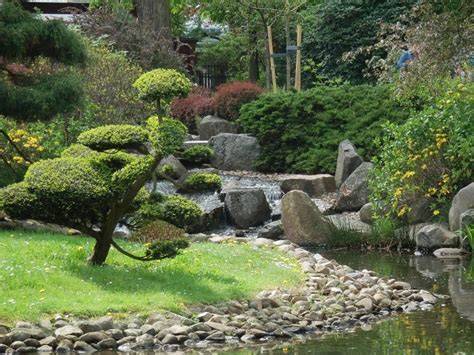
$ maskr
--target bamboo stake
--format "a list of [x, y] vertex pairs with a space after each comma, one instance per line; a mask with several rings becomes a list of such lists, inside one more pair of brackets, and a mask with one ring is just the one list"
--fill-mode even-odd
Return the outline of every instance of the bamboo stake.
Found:
[[268, 38], [269, 51], [270, 61], [271, 72], [272, 84], [273, 92], [277, 91], [276, 75], [275, 62], [273, 56], [274, 52], [273, 51], [273, 46], [272, 31], [271, 26], [267, 26]]
[[296, 59], [295, 80], [295, 88], [297, 91], [301, 91], [301, 66], [302, 56], [301, 52], [302, 34], [302, 27], [299, 23], [297, 26], [297, 52]]

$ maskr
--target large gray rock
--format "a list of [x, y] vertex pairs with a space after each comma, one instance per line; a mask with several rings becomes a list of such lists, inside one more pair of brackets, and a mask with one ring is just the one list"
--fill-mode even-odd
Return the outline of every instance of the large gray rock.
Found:
[[274, 240], [282, 239], [281, 238], [284, 234], [283, 226], [281, 221], [274, 221], [272, 222], [267, 224], [260, 230], [259, 231], [257, 237], [260, 238], [264, 238]]
[[249, 171], [254, 170], [254, 165], [260, 154], [260, 146], [256, 138], [242, 134], [237, 134], [223, 133], [213, 137], [209, 140], [209, 144], [214, 151], [214, 155], [211, 159], [211, 165], [217, 169], [230, 171], [231, 170], [244, 170]]
[[449, 226], [451, 231], [455, 231], [461, 228], [461, 214], [466, 211], [474, 207], [474, 182], [473, 182], [460, 190], [453, 199], [451, 207], [449, 213]]
[[358, 155], [356, 151], [356, 147], [348, 140], [343, 140], [339, 145], [338, 152], [337, 163], [335, 175], [335, 179], [336, 187], [340, 187], [343, 182], [352, 174], [359, 165], [363, 163], [363, 159]]
[[431, 203], [431, 200], [421, 197], [411, 204], [411, 211], [407, 214], [408, 224], [414, 224], [423, 223], [429, 221], [432, 216], [432, 212], [430, 207]]
[[174, 179], [177, 180], [187, 175], [188, 171], [187, 170], [184, 166], [177, 158], [172, 155], [169, 155], [169, 156], [161, 160], [156, 170], [159, 175], [161, 173], [161, 169], [165, 166], [171, 166], [173, 169], [173, 173], [168, 176]]
[[336, 229], [343, 231], [355, 231], [360, 233], [369, 234], [371, 233], [372, 229], [370, 225], [362, 221], [359, 217], [357, 213], [350, 213], [348, 214], [338, 214], [330, 215], [326, 216], [327, 220], [331, 222]]
[[281, 188], [285, 193], [293, 190], [298, 190], [302, 191], [306, 193], [311, 197], [319, 197], [324, 194], [336, 191], [335, 181], [334, 176], [327, 174], [319, 174], [317, 175], [293, 175], [282, 179], [280, 184]]
[[442, 247], [452, 247], [457, 245], [459, 241], [458, 236], [441, 225], [437, 224], [430, 224], [425, 226], [418, 231], [415, 236], [415, 241], [417, 246], [421, 248], [425, 248], [430, 249]]
[[330, 223], [324, 217], [315, 204], [305, 192], [297, 190], [286, 193], [282, 200], [282, 222], [284, 231], [287, 239], [299, 245], [315, 245], [327, 242], [330, 234]]
[[362, 222], [371, 225], [373, 222], [373, 214], [372, 203], [368, 203], [363, 206], [362, 207], [359, 212], [359, 217]]
[[260, 225], [270, 218], [271, 209], [270, 208], [263, 191], [259, 189], [243, 189], [241, 190], [228, 191], [225, 198], [225, 207], [226, 213], [232, 224], [239, 228], [245, 229], [254, 226]]
[[334, 208], [336, 212], [351, 211], [356, 211], [363, 207], [368, 202], [369, 198], [368, 178], [370, 170], [374, 164], [365, 162], [358, 166], [356, 170], [344, 181], [340, 187], [337, 196]]
[[199, 136], [201, 140], [208, 140], [212, 137], [222, 133], [230, 133], [234, 134], [238, 133], [237, 126], [233, 123], [223, 119], [213, 116], [205, 116], [202, 120], [198, 125], [198, 130]]

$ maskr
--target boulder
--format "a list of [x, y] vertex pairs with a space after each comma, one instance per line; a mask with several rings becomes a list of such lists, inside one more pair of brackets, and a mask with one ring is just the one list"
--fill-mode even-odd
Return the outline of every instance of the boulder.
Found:
[[213, 116], [209, 115], [209, 116], [204, 117], [198, 125], [198, 130], [199, 136], [201, 140], [208, 140], [212, 137], [222, 133], [230, 133], [234, 134], [238, 133], [238, 130], [236, 124], [220, 118]]
[[187, 175], [188, 171], [187, 170], [184, 166], [177, 158], [172, 155], [170, 155], [167, 157], [162, 159], [159, 164], [156, 170], [157, 173], [161, 173], [160, 172], [163, 166], [168, 165], [172, 167], [173, 169], [173, 174], [169, 176], [176, 180], [177, 180]]
[[343, 140], [339, 145], [338, 152], [337, 163], [335, 175], [335, 184], [338, 189], [342, 184], [355, 170], [359, 165], [363, 163], [363, 159], [358, 155], [356, 151], [356, 147], [348, 140]]
[[282, 200], [282, 223], [285, 234], [289, 240], [299, 245], [314, 245], [322, 243], [326, 243], [330, 234], [330, 223], [324, 217], [317, 207], [307, 194], [299, 190], [294, 190], [285, 194]]
[[294, 190], [298, 190], [302, 191], [306, 193], [311, 197], [319, 197], [326, 193], [335, 192], [336, 188], [334, 176], [327, 174], [319, 174], [317, 175], [293, 175], [282, 179], [280, 185], [283, 192], [288, 192]]
[[415, 236], [415, 240], [417, 247], [425, 248], [430, 249], [441, 247], [446, 247], [457, 246], [459, 239], [457, 235], [445, 228], [441, 225], [437, 224], [430, 224], [425, 226], [418, 231]]
[[214, 151], [214, 155], [211, 159], [211, 165], [217, 169], [230, 171], [235, 170], [242, 170], [249, 171], [254, 170], [254, 165], [260, 154], [260, 146], [256, 138], [248, 135], [240, 134], [222, 133], [209, 139], [209, 144]]
[[340, 214], [330, 215], [326, 216], [327, 220], [331, 222], [336, 229], [346, 231], [355, 231], [360, 233], [369, 234], [371, 233], [372, 229], [370, 225], [361, 221], [357, 213], [352, 213], [348, 214]]
[[65, 337], [71, 335], [79, 337], [80, 336], [84, 334], [84, 333], [81, 328], [77, 327], [78, 326], [67, 325], [66, 326], [59, 328], [55, 330], [55, 335], [58, 337], [62, 336]]
[[270, 218], [271, 210], [263, 190], [259, 189], [242, 189], [240, 190], [228, 191], [225, 198], [225, 207], [226, 213], [229, 218], [231, 223], [237, 227], [242, 229], [246, 229], [252, 226], [257, 226], [262, 224]]
[[258, 233], [257, 237], [260, 238], [275, 240], [281, 239], [282, 236], [283, 238], [284, 233], [283, 226], [281, 221], [273, 221], [273, 222], [266, 224]]
[[372, 203], [367, 203], [359, 210], [359, 214], [360, 220], [364, 223], [371, 225], [373, 222], [373, 216]]
[[338, 212], [349, 211], [357, 211], [367, 203], [369, 198], [368, 178], [370, 170], [374, 164], [365, 162], [359, 165], [356, 169], [342, 184], [339, 189], [336, 199], [334, 210]]
[[453, 199], [449, 213], [449, 226], [451, 231], [455, 231], [461, 228], [461, 214], [466, 211], [474, 207], [474, 182], [463, 188], [457, 193]]

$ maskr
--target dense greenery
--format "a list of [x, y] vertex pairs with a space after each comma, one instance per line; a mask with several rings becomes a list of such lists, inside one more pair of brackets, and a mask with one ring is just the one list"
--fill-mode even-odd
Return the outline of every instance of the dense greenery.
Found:
[[188, 162], [198, 164], [209, 163], [214, 153], [214, 152], [211, 147], [206, 146], [202, 146], [196, 145], [196, 146], [186, 149], [182, 154], [182, 158]]
[[460, 83], [445, 94], [436, 107], [426, 109], [422, 112], [413, 116], [402, 125], [388, 124], [384, 127], [384, 138], [379, 141], [380, 153], [376, 158], [371, 181], [372, 201], [376, 207], [377, 216], [386, 216], [403, 222], [407, 221], [413, 206], [416, 202], [424, 199], [431, 203], [433, 218], [446, 217], [450, 199], [458, 190], [471, 182], [474, 171], [473, 159], [474, 151], [474, 85]]
[[[210, 303], [254, 296], [259, 291], [284, 286], [290, 288], [300, 286], [304, 279], [296, 260], [277, 250], [258, 249], [242, 244], [232, 244], [218, 245], [206, 243], [195, 243], [175, 259], [165, 259], [157, 263], [138, 263], [112, 250], [107, 265], [99, 268], [89, 268], [82, 261], [93, 249], [92, 240], [87, 238], [22, 232], [0, 232], [0, 278], [2, 282], [2, 301], [0, 305], [0, 321], [10, 323], [20, 320], [38, 320], [42, 315], [73, 314], [80, 316], [101, 316], [107, 313], [147, 313], [162, 309], [181, 311], [185, 305], [200, 303]], [[121, 247], [137, 252], [141, 251], [142, 245], [120, 240]]]
[[85, 62], [86, 56], [84, 46], [79, 36], [67, 28], [62, 21], [42, 21], [28, 12], [23, 10], [17, 2], [8, 0], [4, 2], [0, 10], [0, 66], [0, 114], [11, 116], [24, 120], [48, 119], [59, 113], [69, 112], [80, 104], [82, 96], [82, 91], [77, 78], [64, 69], [45, 75], [36, 73], [31, 67], [31, 62], [40, 56], [63, 65], [81, 64]]
[[298, 93], [293, 92], [268, 94], [242, 108], [239, 123], [245, 131], [253, 134], [257, 137], [262, 148], [262, 153], [257, 165], [260, 170], [278, 172], [334, 173], [337, 155], [338, 144], [344, 139], [349, 139], [356, 145], [360, 154], [368, 160], [377, 152], [373, 140], [380, 135], [383, 122], [402, 122], [409, 116], [398, 104], [391, 99], [392, 93], [390, 86], [374, 86], [364, 85], [358, 86], [345, 85], [334, 87], [319, 87]]
[[327, 1], [320, 5], [309, 9], [305, 15], [303, 46], [303, 57], [322, 64], [321, 73], [332, 78], [340, 77], [355, 83], [365, 82], [364, 71], [367, 66], [367, 62], [372, 56], [385, 57], [386, 53], [382, 51], [375, 53], [362, 52], [351, 58], [345, 58], [345, 54], [362, 47], [377, 43], [377, 36], [381, 23], [394, 23], [415, 4], [416, 0], [393, 1], [395, 0], [371, 1], [348, 0], [350, 1]]
[[[36, 162], [29, 167], [23, 182], [6, 187], [0, 191], [0, 208], [13, 218], [32, 218], [55, 223], [78, 229], [85, 234], [95, 238], [97, 242], [94, 253], [89, 260], [93, 264], [100, 264], [104, 263], [111, 245], [120, 250], [119, 246], [112, 239], [113, 233], [118, 223], [124, 220], [134, 207], [133, 202], [164, 156], [169, 155], [183, 143], [187, 129], [179, 122], [167, 119], [150, 118], [148, 129], [124, 125], [99, 127], [82, 133], [78, 140], [84, 146], [76, 145], [66, 150], [64, 157]], [[170, 202], [165, 208], [165, 213], [170, 215], [166, 220], [173, 222], [179, 219], [179, 204]], [[136, 148], [142, 155], [133, 154], [119, 150], [123, 148]], [[147, 256], [143, 258], [132, 256], [137, 259], [150, 260]], [[153, 137], [153, 141], [149, 141], [148, 137]], [[147, 252], [148, 256], [156, 254]]]
[[184, 183], [184, 187], [186, 190], [199, 192], [200, 191], [219, 191], [222, 187], [222, 178], [218, 174], [203, 172], [198, 172], [190, 175], [185, 179]]

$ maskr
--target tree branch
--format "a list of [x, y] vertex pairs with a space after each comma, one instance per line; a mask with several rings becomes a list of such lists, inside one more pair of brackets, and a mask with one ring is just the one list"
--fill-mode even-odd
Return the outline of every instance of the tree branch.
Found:
[[125, 250], [121, 247], [112, 239], [111, 241], [111, 245], [114, 246], [115, 249], [121, 253], [135, 260], [142, 261], [152, 261], [157, 260], [159, 259], [149, 258], [150, 257], [137, 256]]
[[8, 142], [9, 143], [10, 143], [19, 155], [26, 161], [30, 163], [33, 163], [30, 159], [25, 156], [17, 146], [11, 139], [8, 134], [4, 130], [0, 130], [0, 134], [2, 134]]

